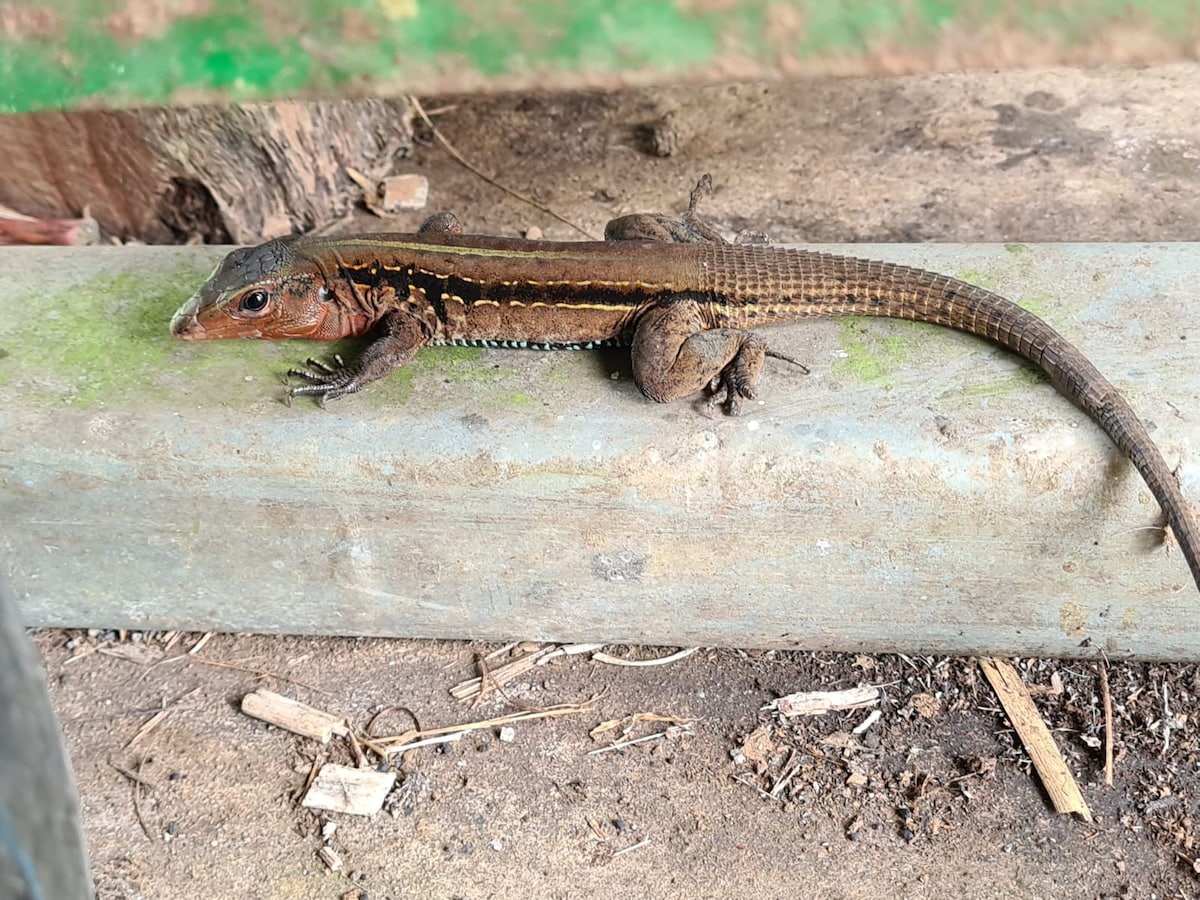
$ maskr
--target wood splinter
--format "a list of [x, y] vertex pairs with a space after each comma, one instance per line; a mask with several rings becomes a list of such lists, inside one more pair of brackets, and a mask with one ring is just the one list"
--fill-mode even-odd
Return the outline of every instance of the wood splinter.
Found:
[[1085, 822], [1093, 822], [1092, 814], [1075, 779], [1062, 756], [1017, 670], [1006, 660], [995, 658], [979, 658], [978, 664], [998, 697], [1005, 712], [1030, 756], [1036, 771], [1057, 813], [1078, 814]]
[[387, 795], [395, 784], [396, 772], [381, 772], [371, 769], [359, 769], [331, 763], [322, 766], [316, 778], [301, 801], [302, 807], [371, 817], [379, 812]]

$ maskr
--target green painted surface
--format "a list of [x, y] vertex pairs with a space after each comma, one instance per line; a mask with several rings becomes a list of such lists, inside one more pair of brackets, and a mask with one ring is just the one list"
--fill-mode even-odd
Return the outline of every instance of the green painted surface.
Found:
[[[147, 0], [14, 0], [0, 5], [0, 111], [13, 112], [100, 104], [125, 105], [369, 92], [383, 88], [429, 93], [473, 87], [501, 78], [508, 84], [554, 85], [554, 76], [595, 78], [637, 70], [644, 79], [754, 64], [764, 73], [785, 71], [796, 63], [835, 58], [841, 68], [856, 59], [870, 72], [875, 55], [904, 51], [911, 67], [922, 58], [934, 69], [940, 42], [954, 48], [972, 47], [978, 35], [1005, 31], [1050, 47], [1075, 48], [1094, 44], [1102, 60], [1109, 28], [1137, 28], [1149, 35], [1146, 46], [1162, 43], [1155, 58], [1175, 59], [1193, 55], [1200, 29], [1200, 0], [1041, 2], [1031, 0], [738, 0], [717, 4], [659, 0], [306, 0], [286, 5], [286, 17], [275, 4], [211, 0], [187, 15]], [[987, 65], [988, 41], [979, 40], [969, 55], [973, 65]]]

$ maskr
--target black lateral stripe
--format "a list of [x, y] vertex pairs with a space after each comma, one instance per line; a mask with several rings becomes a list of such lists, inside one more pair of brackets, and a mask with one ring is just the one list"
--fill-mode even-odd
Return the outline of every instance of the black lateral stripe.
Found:
[[447, 309], [443, 294], [447, 293], [446, 280], [418, 270], [412, 272], [409, 277], [412, 287], [421, 292], [431, 305], [439, 321], [445, 323], [448, 319]]
[[466, 306], [470, 306], [482, 298], [483, 294], [480, 283], [470, 281], [452, 275], [447, 280], [447, 292], [461, 300]]
[[514, 281], [507, 284], [494, 282], [483, 285], [473, 285], [480, 296], [475, 299], [484, 299], [504, 304], [514, 303], [528, 305], [539, 303], [554, 305], [555, 301], [595, 303], [619, 309], [640, 305], [654, 295], [634, 291], [628, 288], [607, 285], [551, 286], [531, 284], [523, 281]]
[[408, 296], [409, 290], [409, 278], [404, 270], [392, 268], [381, 268], [377, 277], [380, 285], [385, 285], [392, 289], [399, 300]]

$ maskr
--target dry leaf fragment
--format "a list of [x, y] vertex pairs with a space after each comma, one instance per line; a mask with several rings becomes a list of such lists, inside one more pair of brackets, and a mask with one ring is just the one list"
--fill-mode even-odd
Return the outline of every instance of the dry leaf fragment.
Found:
[[921, 693], [911, 696], [909, 704], [922, 718], [931, 719], [937, 716], [941, 711], [941, 704], [939, 700], [931, 694], [927, 693]]
[[798, 692], [780, 698], [767, 705], [767, 709], [775, 709], [784, 717], [803, 715], [819, 715], [832, 711], [857, 709], [866, 707], [878, 702], [883, 694], [878, 687], [862, 686], [839, 691]]
[[760, 726], [746, 736], [741, 747], [742, 755], [752, 762], [762, 762], [768, 759], [776, 749], [775, 743], [771, 738], [769, 731], [766, 727]]

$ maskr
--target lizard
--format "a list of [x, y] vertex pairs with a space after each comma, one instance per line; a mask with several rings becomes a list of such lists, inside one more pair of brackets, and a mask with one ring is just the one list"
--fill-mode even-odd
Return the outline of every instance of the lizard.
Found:
[[323, 403], [354, 393], [407, 364], [423, 346], [444, 344], [543, 349], [588, 349], [611, 344], [630, 347], [635, 383], [652, 400], [669, 403], [708, 391], [710, 413], [719, 403], [736, 415], [743, 400], [754, 399], [766, 356], [792, 360], [771, 350], [754, 327], [814, 317], [879, 316], [936, 324], [991, 340], [1042, 370], [1057, 389], [1087, 413], [1131, 461], [1159, 503], [1196, 583], [1200, 588], [1200, 526], [1173, 473], [1133, 407], [1081, 351], [1041, 318], [995, 293], [952, 277], [903, 265], [813, 251], [771, 247], [757, 232], [729, 243], [697, 214], [698, 197], [712, 188], [707, 174], [692, 193], [687, 212], [677, 219], [663, 214], [634, 214], [609, 221], [603, 241], [550, 242], [464, 234], [456, 217], [445, 213], [430, 217], [417, 233], [284, 237], [232, 251], [171, 320], [171, 333], [185, 341], [230, 338], [333, 340], [368, 335], [374, 337], [355, 363], [329, 365], [313, 358], [287, 374], [306, 383], [287, 389], [287, 397], [313, 396]]

